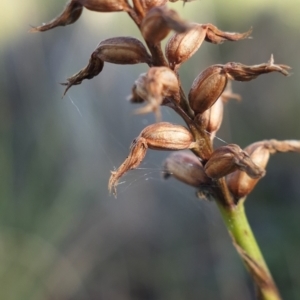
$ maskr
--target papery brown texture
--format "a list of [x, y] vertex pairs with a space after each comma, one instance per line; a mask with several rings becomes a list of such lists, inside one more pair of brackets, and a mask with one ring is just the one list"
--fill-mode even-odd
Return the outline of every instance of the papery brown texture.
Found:
[[178, 152], [174, 152], [167, 157], [163, 164], [163, 168], [164, 172], [163, 177], [166, 179], [173, 175], [176, 179], [189, 185], [198, 188], [202, 186], [211, 184], [212, 180], [207, 176], [205, 172], [202, 164], [199, 159], [192, 153], [180, 151]]
[[153, 112], [155, 112], [158, 122], [161, 118], [159, 106], [163, 104], [163, 100], [167, 97], [171, 97], [175, 104], [179, 104], [180, 99], [179, 92], [179, 86], [178, 79], [176, 75], [173, 71], [166, 67], [151, 67], [146, 74], [139, 77], [134, 86], [132, 95], [132, 99], [143, 99], [147, 101], [147, 105], [135, 111], [135, 112], [139, 114]]
[[204, 167], [206, 173], [209, 177], [214, 179], [218, 179], [227, 175], [237, 170], [241, 170], [247, 173], [250, 177], [255, 178], [259, 178], [265, 175], [265, 171], [254, 163], [251, 159], [247, 152], [243, 151], [238, 145], [234, 144], [230, 144], [219, 148], [214, 151]]

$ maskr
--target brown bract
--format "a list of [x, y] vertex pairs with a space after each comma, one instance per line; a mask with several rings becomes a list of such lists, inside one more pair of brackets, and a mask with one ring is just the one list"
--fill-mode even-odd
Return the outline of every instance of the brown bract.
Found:
[[147, 148], [151, 149], [160, 150], [179, 150], [190, 149], [194, 148], [194, 140], [192, 135], [185, 127], [165, 122], [158, 123], [147, 126], [133, 142], [131, 146], [129, 155], [123, 163], [117, 170], [112, 172], [109, 182], [108, 188], [116, 195], [116, 186], [120, 177], [124, 175], [128, 171], [137, 167], [141, 162], [145, 156]]
[[207, 162], [204, 168], [206, 173], [209, 177], [214, 179], [218, 179], [231, 173], [237, 170], [245, 171], [251, 178], [259, 178], [265, 175], [265, 171], [254, 163], [251, 159], [248, 153], [242, 150], [238, 145], [234, 144], [230, 144], [225, 146], [224, 146], [217, 149], [213, 152], [210, 158]]
[[65, 26], [73, 23], [78, 20], [81, 14], [84, 7], [90, 10], [100, 12], [126, 11], [130, 8], [126, 0], [70, 0], [67, 4], [63, 12], [57, 17], [48, 23], [44, 24], [41, 26], [35, 27], [30, 30], [30, 32], [40, 32], [49, 30], [59, 26]]

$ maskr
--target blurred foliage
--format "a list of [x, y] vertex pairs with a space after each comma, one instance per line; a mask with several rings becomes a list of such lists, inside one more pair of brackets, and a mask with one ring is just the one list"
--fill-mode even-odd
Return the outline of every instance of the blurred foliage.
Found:
[[[137, 75], [146, 70], [146, 66], [118, 66], [106, 64], [103, 72], [95, 79], [72, 88], [62, 100], [63, 89], [58, 83], [85, 66], [92, 51], [100, 40], [116, 35], [139, 35], [137, 31], [124, 13], [102, 14], [85, 11], [79, 21], [72, 25], [42, 34], [30, 34], [26, 32], [30, 27], [51, 19], [61, 11], [65, 1], [7, 1], [2, 2], [0, 41], [0, 106], [0, 299], [15, 300], [66, 299], [146, 299], [197, 299], [252, 300], [252, 287], [234, 250], [213, 203], [201, 202], [195, 198], [193, 189], [172, 180], [164, 182], [161, 178], [161, 162], [167, 153], [150, 151], [140, 169], [128, 173], [119, 189], [118, 200], [108, 196], [107, 185], [110, 171], [120, 164], [128, 153], [128, 147], [144, 126], [155, 121], [153, 116], [132, 116], [133, 107], [125, 100]], [[182, 6], [182, 2], [170, 5], [179, 11], [186, 19], [203, 23], [210, 22], [227, 31], [244, 31], [253, 25], [253, 39], [219, 46], [205, 44], [180, 71], [186, 92], [198, 73], [211, 64], [235, 61], [250, 64], [266, 62], [273, 52], [276, 62], [292, 65], [294, 74], [287, 78], [274, 74], [263, 76], [249, 83], [233, 83], [234, 91], [243, 95], [242, 103], [228, 103], [223, 128], [217, 135], [227, 142], [237, 143], [243, 147], [254, 141], [268, 138], [287, 139], [300, 139], [299, 112], [299, 77], [300, 63], [298, 58], [300, 21], [296, 7], [298, 0], [278, 1], [250, 1], [198, 0]], [[282, 154], [271, 159], [266, 176], [249, 197], [247, 207], [250, 221], [284, 299], [300, 299], [299, 241], [300, 157], [296, 154]], [[164, 121], [183, 122], [171, 111], [163, 108]]]

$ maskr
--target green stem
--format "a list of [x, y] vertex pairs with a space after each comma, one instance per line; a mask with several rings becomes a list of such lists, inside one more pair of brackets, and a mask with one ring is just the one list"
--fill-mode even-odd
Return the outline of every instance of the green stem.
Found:
[[216, 201], [226, 226], [233, 239], [233, 242], [238, 252], [245, 264], [247, 269], [254, 280], [258, 289], [258, 299], [265, 300], [280, 300], [281, 298], [277, 289], [274, 281], [267, 266], [257, 243], [246, 216], [244, 206], [244, 200], [240, 200], [238, 204], [233, 206], [224, 206], [220, 201]]

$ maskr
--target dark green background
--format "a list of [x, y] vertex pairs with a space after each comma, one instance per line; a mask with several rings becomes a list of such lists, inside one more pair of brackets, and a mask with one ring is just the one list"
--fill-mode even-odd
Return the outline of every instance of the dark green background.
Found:
[[[141, 36], [125, 13], [99, 14], [85, 10], [81, 18], [74, 25], [41, 34], [28, 34], [29, 25], [38, 25], [51, 19], [61, 11], [66, 2], [34, 0], [21, 2], [7, 0], [2, 4], [0, 38], [0, 281], [0, 298], [4, 300], [93, 299], [117, 300], [138, 299], [150, 300], [171, 299], [249, 300], [254, 298], [252, 283], [233, 247], [214, 204], [196, 199], [193, 189], [173, 180], [162, 181], [161, 164], [168, 153], [149, 151], [139, 170], [131, 171], [118, 187], [118, 199], [108, 196], [107, 185], [110, 171], [119, 166], [127, 155], [130, 143], [146, 125], [155, 122], [153, 115], [139, 116], [131, 114], [136, 107], [126, 101], [133, 83], [140, 73], [147, 70], [146, 65], [130, 66], [105, 65], [103, 72], [97, 78], [72, 88], [62, 100], [63, 87], [58, 84], [86, 65], [90, 55], [100, 40], [119, 35]], [[220, 45], [204, 44], [196, 54], [181, 68], [180, 72], [186, 93], [199, 72], [212, 64], [234, 61], [246, 64], [266, 63], [273, 52], [276, 62], [293, 66], [292, 76], [286, 77], [279, 74], [264, 75], [248, 83], [233, 82], [234, 91], [242, 95], [243, 101], [239, 103], [232, 101], [226, 107], [223, 126], [217, 135], [226, 142], [239, 144], [242, 148], [255, 141], [272, 138], [281, 139], [300, 139], [300, 108], [299, 93], [300, 83], [299, 37], [300, 22], [297, 1], [227, 1], [197, 0], [182, 7], [182, 3], [170, 4], [186, 19], [201, 23], [211, 22], [226, 31], [246, 31], [253, 25], [253, 39]], [[269, 161], [267, 174], [247, 200], [246, 206], [251, 224], [284, 299], [300, 300], [300, 224], [299, 220], [300, 200], [300, 154], [278, 154]], [[163, 108], [163, 120], [182, 124], [181, 120], [170, 110]], [[224, 145], [218, 140], [217, 146]]]

